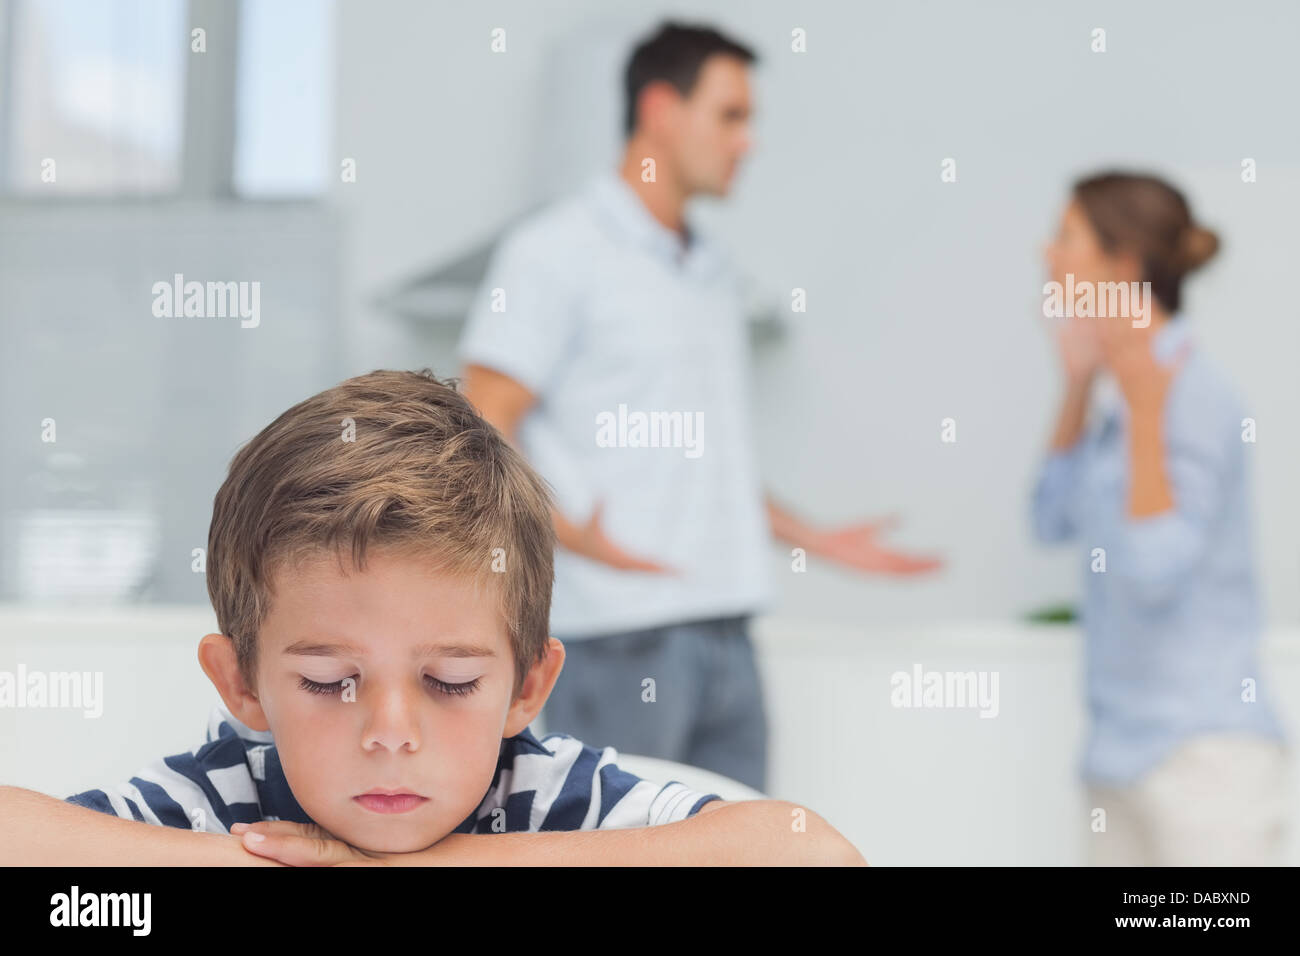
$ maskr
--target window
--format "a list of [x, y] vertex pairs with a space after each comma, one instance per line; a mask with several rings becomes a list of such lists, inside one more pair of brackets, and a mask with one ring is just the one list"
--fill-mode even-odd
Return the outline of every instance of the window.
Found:
[[334, 0], [0, 0], [0, 192], [29, 198], [166, 196], [274, 198], [319, 196], [328, 183]]
[[61, 194], [150, 193], [175, 191], [180, 182], [185, 40], [185, 0], [118, 0], [112, 4], [88, 0], [13, 0], [9, 6], [2, 68], [8, 77], [8, 107], [0, 113], [7, 122], [5, 160], [7, 191], [33, 195], [54, 190]]
[[236, 140], [233, 180], [236, 194], [249, 197], [286, 196], [323, 193], [333, 163], [329, 162], [329, 108], [332, 102], [332, 16], [327, 15], [330, 5], [324, 0], [261, 0], [252, 3], [244, 1], [240, 15], [240, 57], [237, 81]]

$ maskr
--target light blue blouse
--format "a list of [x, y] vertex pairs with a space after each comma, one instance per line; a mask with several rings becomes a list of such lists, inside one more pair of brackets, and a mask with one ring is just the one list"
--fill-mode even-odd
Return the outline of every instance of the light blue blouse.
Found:
[[1171, 383], [1164, 414], [1165, 459], [1175, 505], [1170, 511], [1142, 518], [1128, 517], [1127, 407], [1122, 400], [1109, 403], [1070, 450], [1048, 454], [1035, 488], [1032, 509], [1035, 534], [1045, 543], [1073, 540], [1081, 545], [1087, 695], [1091, 724], [1081, 768], [1085, 781], [1115, 785], [1128, 784], [1161, 761], [1186, 738], [1215, 731], [1248, 732], [1282, 739], [1283, 733], [1269, 699], [1269, 684], [1261, 677], [1257, 648], [1263, 624], [1253, 559], [1248, 461], [1254, 445], [1243, 440], [1243, 411], [1235, 394], [1190, 341], [1183, 321], [1175, 317], [1155, 334], [1152, 354], [1166, 365], [1186, 350], [1186, 359]]

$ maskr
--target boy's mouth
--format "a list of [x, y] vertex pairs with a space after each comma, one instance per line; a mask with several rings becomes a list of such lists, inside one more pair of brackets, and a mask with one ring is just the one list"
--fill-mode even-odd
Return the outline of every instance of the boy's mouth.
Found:
[[387, 814], [407, 812], [423, 804], [428, 798], [403, 790], [392, 790], [385, 788], [377, 788], [352, 798], [367, 809], [374, 812]]

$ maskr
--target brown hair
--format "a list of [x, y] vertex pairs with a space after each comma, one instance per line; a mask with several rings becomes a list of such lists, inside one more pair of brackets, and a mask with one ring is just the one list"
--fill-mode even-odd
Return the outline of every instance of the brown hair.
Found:
[[531, 667], [545, 652], [553, 575], [554, 535], [549, 488], [496, 429], [478, 415], [463, 395], [425, 369], [419, 372], [379, 370], [350, 379], [289, 408], [238, 451], [215, 498], [207, 551], [207, 584], [220, 629], [233, 640], [241, 672], [249, 687], [255, 687], [257, 633], [270, 607], [272, 575], [294, 559], [325, 551], [351, 555], [354, 566], [364, 571], [367, 545], [380, 545], [429, 556], [441, 570], [477, 577], [489, 572], [508, 628], [516, 671], [516, 695]]
[[732, 56], [746, 64], [754, 64], [758, 57], [749, 47], [724, 35], [713, 28], [666, 21], [655, 34], [639, 43], [627, 62], [624, 72], [624, 134], [630, 137], [638, 124], [638, 97], [642, 90], [652, 82], [667, 81], [685, 98], [691, 94], [705, 61], [712, 55]]
[[1151, 282], [1151, 291], [1164, 308], [1171, 313], [1180, 309], [1182, 279], [1214, 256], [1219, 246], [1217, 234], [1193, 222], [1188, 204], [1181, 192], [1159, 178], [1149, 175], [1109, 172], [1082, 179], [1074, 185], [1073, 192], [1106, 251], [1126, 250], [1135, 253], [1142, 260], [1143, 280]]

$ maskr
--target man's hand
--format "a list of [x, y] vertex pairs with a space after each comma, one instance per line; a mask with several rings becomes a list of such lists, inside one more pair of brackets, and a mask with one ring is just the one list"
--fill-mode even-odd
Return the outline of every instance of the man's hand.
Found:
[[897, 518], [891, 517], [878, 521], [861, 523], [837, 529], [814, 533], [806, 545], [809, 552], [857, 570], [869, 572], [904, 575], [929, 572], [942, 566], [943, 560], [935, 556], [915, 556], [883, 547], [876, 539], [883, 531], [898, 524]]
[[834, 530], [823, 530], [812, 528], [769, 495], [766, 500], [766, 507], [773, 535], [785, 543], [804, 548], [807, 552], [861, 571], [891, 574], [916, 574], [930, 571], [942, 566], [942, 559], [932, 556], [911, 556], [882, 547], [876, 539], [881, 532], [898, 524], [896, 517], [870, 522], [865, 522]]
[[601, 521], [603, 503], [597, 502], [591, 516], [585, 524], [572, 524], [556, 514], [557, 536], [562, 545], [578, 554], [619, 570], [676, 574], [675, 569], [652, 560], [631, 554], [615, 543], [605, 534]]
[[299, 866], [388, 865], [389, 855], [367, 852], [351, 846], [314, 824], [303, 824], [287, 821], [261, 821], [251, 824], [236, 823], [231, 828], [231, 834], [242, 837], [243, 847], [250, 853], [288, 865]]
[[[501, 372], [471, 363], [464, 371], [463, 394], [477, 409], [512, 444], [516, 444], [518, 426], [526, 413], [535, 406], [537, 399], [525, 386]], [[571, 521], [557, 509], [553, 509], [553, 519], [558, 543], [561, 547], [600, 563], [619, 570], [655, 573], [677, 573], [674, 569], [626, 551], [607, 537], [601, 525], [603, 503], [597, 503], [589, 519], [582, 523]]]

